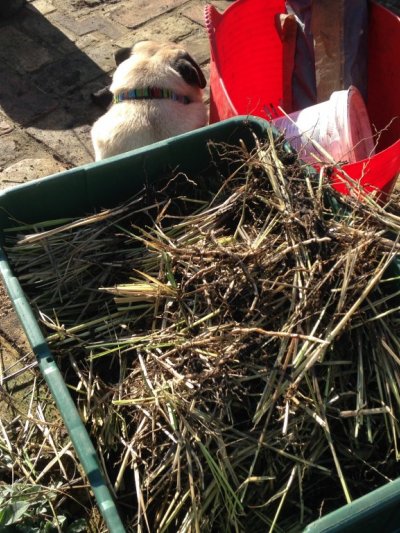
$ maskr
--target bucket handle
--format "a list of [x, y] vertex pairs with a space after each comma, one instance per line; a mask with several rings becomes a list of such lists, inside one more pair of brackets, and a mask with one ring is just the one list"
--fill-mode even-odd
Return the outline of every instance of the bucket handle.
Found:
[[207, 4], [204, 9], [204, 17], [206, 28], [209, 38], [210, 42], [212, 43], [211, 50], [211, 55], [213, 55], [213, 51], [216, 45], [215, 38], [215, 34], [218, 27], [223, 16], [223, 14], [218, 11], [213, 5]]

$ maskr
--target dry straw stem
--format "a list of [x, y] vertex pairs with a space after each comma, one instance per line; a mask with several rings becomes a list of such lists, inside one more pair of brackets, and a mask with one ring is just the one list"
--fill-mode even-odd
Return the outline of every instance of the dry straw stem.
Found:
[[89, 428], [115, 492], [134, 531], [298, 531], [323, 511], [327, 512], [399, 474], [398, 455], [400, 397], [398, 296], [398, 269], [390, 273], [400, 245], [392, 234], [399, 231], [400, 209], [396, 197], [383, 207], [349, 180], [350, 196], [340, 198], [320, 174], [315, 176], [271, 134], [267, 142], [256, 142], [255, 149], [215, 144], [216, 165], [229, 163], [229, 169], [222, 178], [168, 176], [123, 205], [88, 218], [37, 231], [32, 237], [9, 232], [8, 253], [31, 301]]
[[[46, 523], [46, 527], [55, 527], [58, 531], [62, 531], [60, 520], [65, 511], [62, 505], [66, 502], [67, 509], [74, 509], [85, 517], [93, 503], [89, 486], [82, 478], [79, 465], [75, 456], [72, 452], [72, 446], [66, 435], [53, 403], [47, 394], [40, 380], [34, 375], [31, 386], [26, 385], [27, 400], [16, 402], [15, 396], [8, 393], [5, 387], [0, 388], [0, 403], [2, 410], [2, 416], [0, 420], [0, 466], [2, 473], [0, 485], [0, 493], [3, 510], [30, 504], [27, 511], [29, 521], [26, 526], [22, 516], [19, 520], [22, 527], [35, 527]], [[13, 377], [7, 380], [7, 388], [13, 389]]]

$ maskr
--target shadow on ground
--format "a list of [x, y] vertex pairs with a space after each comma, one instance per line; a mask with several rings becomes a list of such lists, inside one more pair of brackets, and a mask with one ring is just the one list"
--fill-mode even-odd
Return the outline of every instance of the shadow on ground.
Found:
[[[32, 6], [26, 6], [11, 18], [0, 21], [0, 110], [14, 122], [27, 128], [46, 115], [46, 120], [40, 120], [40, 129], [59, 130], [71, 129], [86, 124], [91, 124], [103, 111], [91, 102], [90, 93], [109, 84], [111, 78], [98, 65], [72, 42], [67, 36], [54, 26], [38, 11]], [[61, 115], [65, 118], [60, 121], [60, 113], [54, 111], [66, 111]]]

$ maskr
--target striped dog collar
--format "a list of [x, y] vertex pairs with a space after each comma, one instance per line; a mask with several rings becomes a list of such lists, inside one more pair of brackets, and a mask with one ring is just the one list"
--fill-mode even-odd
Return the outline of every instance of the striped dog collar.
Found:
[[168, 89], [147, 87], [148, 88], [133, 89], [126, 91], [121, 92], [115, 95], [114, 94], [113, 103], [119, 103], [128, 100], [155, 99], [170, 99], [179, 102], [183, 104], [189, 104], [190, 102], [189, 98], [185, 96], [179, 95]]

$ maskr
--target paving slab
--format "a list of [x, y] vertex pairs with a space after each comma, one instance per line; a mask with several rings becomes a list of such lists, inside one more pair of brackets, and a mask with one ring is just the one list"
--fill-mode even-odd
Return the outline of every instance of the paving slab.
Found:
[[122, 25], [130, 29], [135, 28], [153, 19], [158, 16], [175, 8], [185, 3], [185, 0], [160, 0], [149, 2], [146, 0], [131, 0], [121, 7], [118, 7], [110, 13], [112, 19]]
[[209, 46], [208, 39], [203, 32], [196, 32], [196, 33], [184, 39], [183, 39], [182, 43], [184, 43], [185, 47], [188, 51], [196, 60], [201, 66], [209, 61]]
[[55, 59], [64, 53], [68, 53], [76, 49], [74, 43], [79, 36], [74, 34], [67, 34], [55, 24], [52, 18], [58, 11], [53, 11], [44, 16], [33, 4], [28, 4], [28, 7], [21, 10], [21, 14], [15, 19], [14, 26], [27, 35], [41, 43]]
[[[47, 129], [43, 122], [39, 122], [37, 126], [33, 126], [28, 129], [29, 134], [35, 139], [46, 145], [63, 163], [68, 168], [79, 166], [93, 161], [94, 157], [90, 139], [90, 126], [83, 126], [64, 130], [62, 135], [57, 133], [56, 130]], [[63, 119], [57, 113], [57, 118]]]
[[198, 30], [199, 26], [192, 21], [187, 19], [180, 14], [173, 13], [165, 14], [134, 30], [134, 32], [128, 32], [122, 38], [117, 40], [116, 43], [118, 47], [124, 47], [131, 46], [136, 42], [143, 40], [170, 41], [175, 42], [182, 40], [185, 37], [189, 36]]
[[0, 118], [0, 129], [3, 123], [5, 128], [0, 130], [0, 174], [14, 163], [22, 159], [34, 157], [44, 157], [48, 155], [48, 148], [35, 140], [30, 138], [25, 129], [22, 129], [17, 126], [7, 129], [6, 123]]
[[47, 15], [53, 12], [57, 9], [51, 1], [47, 0], [34, 0], [34, 1], [30, 3], [30, 7], [32, 7], [37, 11], [43, 15]]
[[211, 3], [222, 13], [232, 2], [224, 0], [216, 0], [212, 2], [200, 2], [198, 1], [192, 2], [181, 10], [181, 14], [194, 22], [199, 25], [205, 27], [204, 12], [204, 8], [207, 3]]
[[18, 184], [25, 183], [32, 180], [58, 173], [66, 168], [63, 164], [51, 157], [46, 156], [40, 158], [36, 157], [26, 158], [19, 161], [9, 166], [0, 173], [0, 189], [4, 189]]
[[14, 125], [11, 123], [7, 121], [0, 118], [0, 136], [10, 133], [14, 128]]
[[14, 27], [10, 26], [1, 28], [0, 35], [0, 62], [9, 64], [22, 73], [31, 73], [52, 60], [53, 55], [46, 47], [41, 45], [21, 31]]
[[0, 169], [1, 169], [15, 160], [16, 156], [17, 142], [15, 138], [11, 135], [5, 135], [1, 137], [0, 143], [1, 147], [0, 156]]
[[77, 18], [70, 14], [58, 12], [52, 16], [52, 21], [58, 24], [59, 27], [66, 29], [77, 36], [85, 35], [96, 30], [102, 33], [106, 36], [113, 39], [118, 39], [127, 31], [110, 20], [103, 14], [93, 14], [81, 19], [82, 18]]
[[54, 110], [59, 104], [58, 99], [54, 95], [46, 94], [35, 85], [30, 76], [23, 76], [4, 65], [0, 65], [0, 109], [9, 119], [12, 122], [22, 125], [28, 124], [37, 118]]
[[62, 97], [76, 90], [85, 84], [114, 68], [113, 55], [109, 43], [101, 43], [95, 48], [83, 53], [79, 50], [73, 53], [64, 56], [50, 64], [45, 66], [34, 73], [32, 78], [34, 83], [44, 92], [50, 95], [54, 95], [58, 97]]

